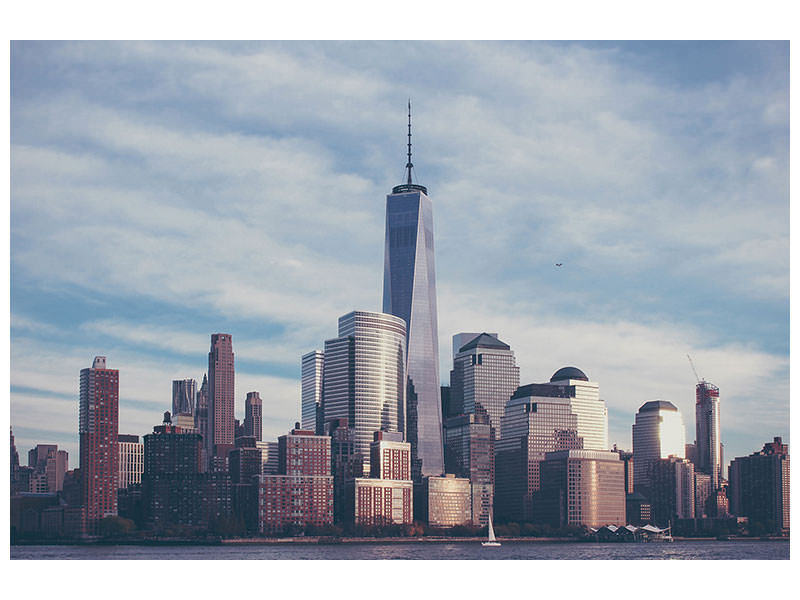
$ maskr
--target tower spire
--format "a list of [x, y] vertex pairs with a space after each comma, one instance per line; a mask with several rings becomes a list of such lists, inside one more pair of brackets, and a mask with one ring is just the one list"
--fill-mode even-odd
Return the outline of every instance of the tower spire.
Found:
[[413, 164], [411, 159], [412, 153], [412, 146], [411, 139], [412, 135], [411, 128], [411, 109], [410, 98], [408, 101], [408, 161], [406, 166], [407, 172], [407, 184], [410, 185], [412, 184], [412, 174]]
[[406, 182], [394, 187], [392, 193], [394, 194], [420, 191], [427, 194], [427, 188], [421, 185], [412, 183], [412, 172], [414, 166], [412, 162], [412, 136], [411, 107], [410, 98], [408, 101], [408, 128], [407, 159], [407, 163], [405, 167], [406, 175]]

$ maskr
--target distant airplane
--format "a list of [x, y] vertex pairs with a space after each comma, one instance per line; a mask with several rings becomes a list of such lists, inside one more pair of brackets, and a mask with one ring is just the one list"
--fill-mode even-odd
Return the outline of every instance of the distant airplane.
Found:
[[555, 266], [560, 267], [564, 264], [562, 263], [556, 263]]

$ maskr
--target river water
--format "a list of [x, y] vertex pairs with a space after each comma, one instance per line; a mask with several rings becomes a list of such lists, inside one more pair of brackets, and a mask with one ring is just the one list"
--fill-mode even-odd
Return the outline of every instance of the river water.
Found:
[[789, 559], [789, 541], [679, 541], [672, 543], [584, 543], [515, 542], [506, 541], [500, 548], [484, 548], [478, 542], [347, 543], [326, 545], [286, 543], [278, 544], [240, 544], [205, 546], [142, 546], [128, 545], [112, 546], [100, 545], [68, 546], [64, 545], [44, 546], [11, 546], [10, 559], [35, 560], [68, 560], [79, 559], [100, 560], [158, 559], [203, 560], [306, 560], [310, 559], [339, 560], [365, 559], [428, 560], [484, 559], [499, 560], [638, 560], [659, 559], [762, 560]]

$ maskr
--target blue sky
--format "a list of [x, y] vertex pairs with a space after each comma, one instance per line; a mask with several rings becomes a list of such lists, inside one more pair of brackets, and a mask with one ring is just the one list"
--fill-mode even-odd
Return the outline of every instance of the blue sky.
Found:
[[11, 420], [20, 453], [39, 443], [57, 443], [70, 451], [70, 466], [77, 466], [77, 374], [99, 354], [120, 371], [120, 431], [143, 435], [170, 409], [171, 379], [204, 376], [211, 332], [231, 332], [236, 356], [237, 416], [242, 416], [246, 391], [258, 390], [264, 400], [264, 435], [270, 440], [288, 430], [300, 416], [299, 357], [336, 334], [337, 317], [354, 309], [381, 309], [385, 196], [403, 176], [407, 98], [414, 104], [414, 170], [434, 201], [442, 380], [449, 376], [451, 335], [460, 331], [497, 331], [516, 353], [523, 383], [546, 381], [561, 366], [576, 365], [597, 382], [610, 410], [610, 440], [628, 449], [636, 409], [653, 398], [672, 401], [682, 410], [689, 442], [694, 438], [694, 378], [685, 354], [690, 353], [701, 375], [721, 388], [725, 459], [751, 453], [775, 435], [789, 436], [789, 46], [783, 42], [493, 43], [486, 42], [84, 43], [11, 43], [10, 162]]

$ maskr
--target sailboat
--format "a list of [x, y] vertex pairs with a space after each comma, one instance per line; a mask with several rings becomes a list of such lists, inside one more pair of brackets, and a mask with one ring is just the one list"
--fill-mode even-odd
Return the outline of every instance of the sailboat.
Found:
[[490, 512], [488, 523], [488, 540], [481, 543], [483, 547], [497, 547], [501, 546], [501, 543], [497, 541], [494, 532], [491, 513]]

